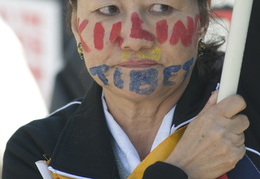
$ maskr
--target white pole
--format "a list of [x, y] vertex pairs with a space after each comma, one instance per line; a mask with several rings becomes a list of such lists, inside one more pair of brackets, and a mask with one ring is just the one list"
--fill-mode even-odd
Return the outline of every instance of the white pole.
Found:
[[236, 0], [234, 6], [231, 24], [229, 38], [225, 57], [223, 69], [221, 79], [219, 92], [218, 97], [218, 102], [231, 95], [236, 94], [239, 80], [242, 63], [245, 47], [248, 30], [251, 13], [252, 10], [253, 0]]

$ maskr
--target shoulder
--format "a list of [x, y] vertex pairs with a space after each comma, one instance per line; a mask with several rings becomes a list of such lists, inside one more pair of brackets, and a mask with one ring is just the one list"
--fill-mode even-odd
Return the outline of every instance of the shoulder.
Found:
[[79, 107], [81, 103], [80, 99], [79, 101], [76, 101], [69, 103], [61, 108], [57, 110], [45, 118], [43, 119], [35, 120], [31, 122], [17, 130], [17, 131], [12, 137], [9, 142], [16, 139], [17, 136], [21, 137], [22, 136], [27, 136], [32, 139], [34, 139], [32, 141], [36, 142], [41, 141], [41, 143], [46, 140], [46, 144], [55, 144], [59, 137], [63, 129], [66, 125], [69, 120], [77, 110]]
[[[64, 128], [70, 119], [80, 106], [81, 101], [74, 101], [61, 108], [43, 119], [35, 120], [20, 128], [15, 132], [9, 140], [7, 144], [4, 159], [3, 176], [7, 177], [12, 177], [16, 178], [15, 173], [19, 174], [23, 173], [27, 177], [31, 177], [38, 178], [39, 173], [36, 167], [35, 162], [41, 160], [45, 160], [51, 156], [59, 138]], [[12, 166], [16, 166], [15, 168]]]

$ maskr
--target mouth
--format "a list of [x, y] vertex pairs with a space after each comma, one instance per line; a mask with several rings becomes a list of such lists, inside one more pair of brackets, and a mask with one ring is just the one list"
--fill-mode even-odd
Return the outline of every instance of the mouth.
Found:
[[131, 60], [124, 62], [119, 63], [118, 66], [124, 67], [127, 68], [148, 68], [152, 66], [158, 65], [158, 63], [152, 60], [146, 59], [142, 59], [140, 60]]

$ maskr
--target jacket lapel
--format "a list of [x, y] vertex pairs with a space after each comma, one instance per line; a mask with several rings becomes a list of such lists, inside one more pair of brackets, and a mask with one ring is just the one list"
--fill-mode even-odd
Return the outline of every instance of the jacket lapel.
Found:
[[117, 169], [112, 148], [110, 139], [111, 135], [109, 131], [106, 123], [101, 100], [101, 93], [102, 89], [95, 82], [87, 94], [84, 101], [79, 109], [69, 121], [66, 126], [54, 151], [50, 165], [53, 169], [79, 176], [94, 178], [116, 178], [117, 174]]
[[207, 83], [200, 80], [198, 73], [198, 69], [194, 68], [190, 81], [184, 93], [178, 102], [174, 115], [174, 119], [173, 123], [176, 127], [186, 121], [191, 119], [198, 115], [198, 114], [204, 107], [206, 103], [211, 95], [214, 90], [215, 92], [218, 83], [220, 79], [217, 76], [208, 81]]

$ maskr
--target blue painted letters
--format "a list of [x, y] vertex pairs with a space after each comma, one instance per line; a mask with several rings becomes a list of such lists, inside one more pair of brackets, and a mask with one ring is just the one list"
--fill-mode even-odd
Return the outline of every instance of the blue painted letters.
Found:
[[[146, 69], [144, 70], [134, 70], [130, 71], [130, 75], [129, 90], [138, 94], [144, 95], [148, 95], [152, 93], [156, 90], [156, 88], [158, 85], [158, 77], [159, 73], [157, 69]], [[184, 75], [183, 80], [185, 80], [190, 72], [192, 66], [194, 62], [194, 58], [192, 58], [192, 59], [186, 62], [182, 65], [176, 65], [170, 66], [165, 68], [163, 74], [163, 85], [168, 86], [172, 86], [176, 84], [175, 80], [174, 82], [174, 77], [175, 77], [179, 74], [176, 74], [182, 70], [186, 71]], [[99, 66], [90, 68], [90, 73], [94, 76], [98, 76], [100, 80], [105, 84], [103, 85], [109, 85], [108, 79], [106, 78], [105, 74], [109, 69], [110, 67], [106, 65], [103, 65]], [[122, 73], [117, 67], [114, 72], [114, 84], [117, 88], [122, 89], [124, 88], [124, 81], [122, 78]]]
[[138, 70], [140, 71], [132, 70], [130, 73], [130, 86], [129, 84], [130, 91], [137, 93], [137, 94], [148, 95], [154, 92], [156, 88], [158, 85], [158, 71], [155, 69], [150, 69], [146, 70]]
[[96, 76], [96, 74], [99, 78], [104, 84], [104, 85], [108, 85], [108, 80], [105, 76], [104, 74], [108, 71], [110, 67], [106, 65], [102, 65], [100, 66], [95, 67], [91, 68], [90, 69], [90, 73], [94, 76]]
[[186, 79], [190, 71], [190, 67], [191, 67], [194, 61], [194, 58], [192, 58], [192, 59], [186, 62], [183, 66], [183, 70], [187, 71], [186, 72], [184, 76], [184, 79]]
[[176, 84], [175, 82], [171, 81], [168, 80], [171, 78], [177, 76], [177, 74], [176, 73], [180, 71], [181, 67], [181, 65], [173, 65], [175, 66], [170, 66], [164, 69], [164, 77], [163, 84], [167, 86], [171, 86]]
[[124, 82], [121, 78], [122, 73], [120, 72], [118, 68], [115, 70], [114, 77], [114, 85], [119, 88], [122, 89], [124, 88]]

